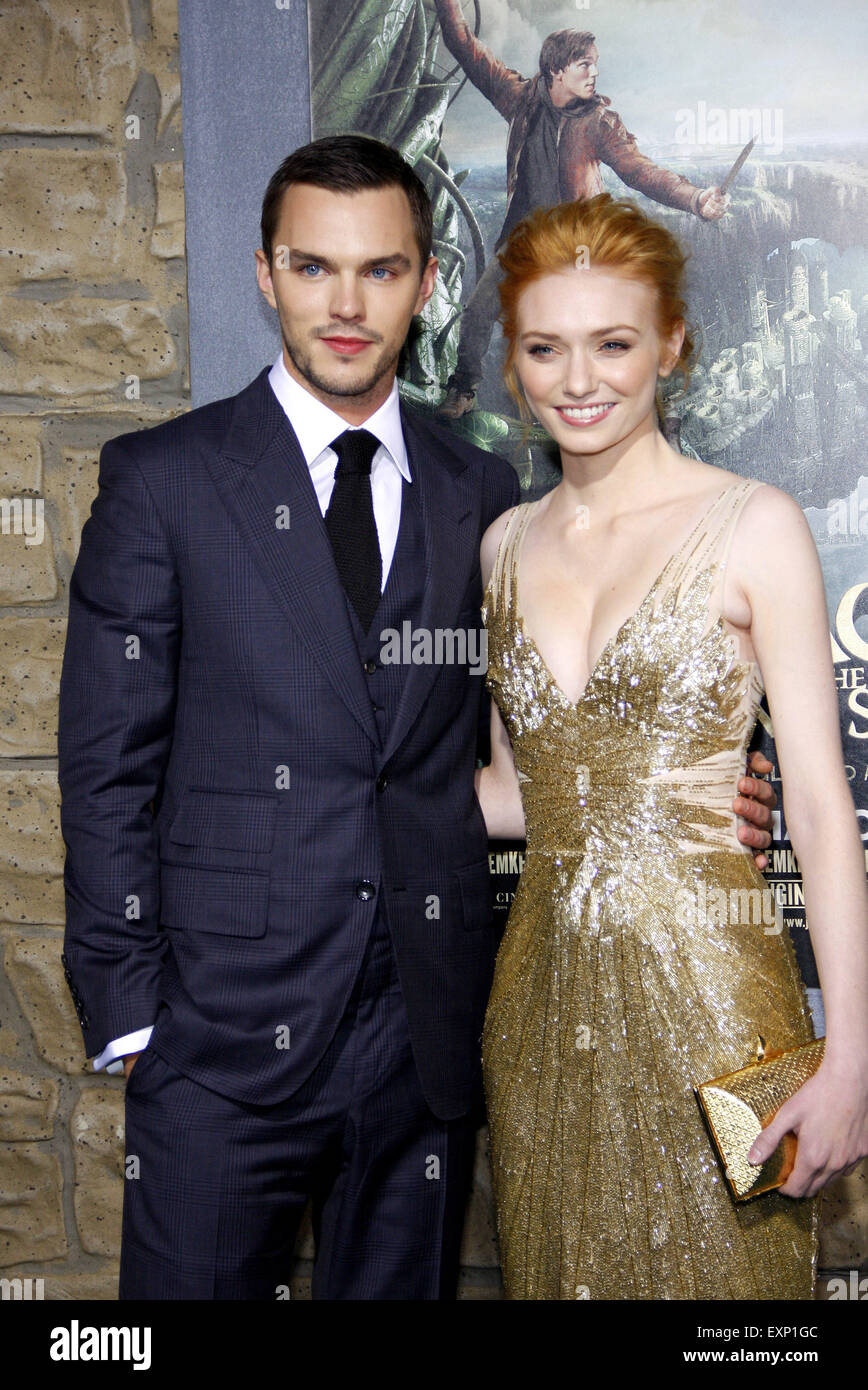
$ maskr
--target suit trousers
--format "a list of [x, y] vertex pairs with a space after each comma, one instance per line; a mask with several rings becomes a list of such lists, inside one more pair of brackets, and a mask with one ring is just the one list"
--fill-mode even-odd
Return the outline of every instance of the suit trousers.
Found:
[[356, 985], [333, 1039], [311, 1075], [289, 1099], [268, 1107], [234, 1101], [180, 1074], [159, 1054], [159, 1043], [147, 1047], [132, 1068], [126, 1092], [126, 1167], [119, 1297], [125, 1299], [273, 1300], [287, 1296], [297, 1232], [308, 1197], [312, 1200], [315, 1255], [312, 1283], [313, 1299], [446, 1299], [455, 1297], [460, 1240], [473, 1157], [475, 1116], [439, 1121], [424, 1100], [411, 1050], [406, 1013], [387, 927], [378, 910]]

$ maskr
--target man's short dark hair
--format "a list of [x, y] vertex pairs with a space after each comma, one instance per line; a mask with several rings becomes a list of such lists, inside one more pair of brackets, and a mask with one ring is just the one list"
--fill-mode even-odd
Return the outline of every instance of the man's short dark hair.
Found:
[[563, 29], [550, 34], [543, 43], [539, 61], [540, 70], [544, 77], [548, 88], [552, 86], [554, 74], [562, 71], [573, 62], [586, 56], [589, 48], [595, 41], [595, 36], [591, 32]]
[[408, 198], [423, 271], [431, 254], [433, 225], [431, 204], [426, 189], [413, 169], [395, 149], [371, 137], [347, 134], [324, 137], [299, 148], [286, 158], [271, 177], [263, 200], [261, 216], [261, 245], [270, 266], [273, 258], [273, 243], [282, 197], [292, 184], [307, 184], [335, 192], [350, 193], [393, 186], [401, 187]]

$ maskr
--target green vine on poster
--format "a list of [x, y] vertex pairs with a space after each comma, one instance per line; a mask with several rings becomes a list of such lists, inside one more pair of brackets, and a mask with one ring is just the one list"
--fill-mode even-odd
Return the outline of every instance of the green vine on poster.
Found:
[[[443, 46], [434, 8], [420, 0], [366, 0], [354, 6], [334, 6], [313, 0], [309, 3], [312, 118], [316, 137], [345, 132], [368, 134], [393, 145], [414, 166], [432, 199], [434, 220], [434, 252], [440, 264], [437, 287], [409, 343], [400, 371], [402, 395], [410, 404], [434, 411], [442, 398], [447, 379], [455, 367], [463, 287], [468, 270], [474, 282], [484, 270], [486, 256], [482, 231], [461, 186], [469, 171], [452, 169], [442, 146], [443, 124], [447, 110], [466, 80]], [[529, 430], [519, 421], [477, 408], [452, 426], [474, 442], [511, 458], [525, 486], [531, 479], [530, 445], [544, 442], [542, 431]], [[472, 27], [478, 32], [481, 14], [475, 1]], [[471, 266], [459, 242], [472, 246]]]

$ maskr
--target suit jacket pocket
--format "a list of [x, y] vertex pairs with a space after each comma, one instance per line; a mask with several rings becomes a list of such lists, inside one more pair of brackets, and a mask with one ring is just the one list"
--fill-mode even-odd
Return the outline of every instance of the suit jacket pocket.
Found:
[[144, 1073], [143, 1062], [145, 1067], [149, 1066], [156, 1056], [149, 1042], [142, 1051], [135, 1062], [129, 1075], [126, 1079], [124, 1094], [128, 1094], [133, 1090], [137, 1090]]
[[161, 888], [160, 922], [166, 927], [197, 932], [246, 937], [261, 937], [266, 932], [269, 892], [269, 874], [241, 870], [221, 870], [161, 861]]
[[270, 852], [274, 837], [276, 810], [276, 795], [271, 793], [188, 787], [182, 796], [178, 811], [169, 830], [169, 840], [177, 844], [254, 853]]

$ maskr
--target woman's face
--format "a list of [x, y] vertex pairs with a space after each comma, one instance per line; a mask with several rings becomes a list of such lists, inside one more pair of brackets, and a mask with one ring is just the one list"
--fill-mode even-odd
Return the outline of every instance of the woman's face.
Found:
[[655, 427], [655, 393], [658, 376], [668, 376], [677, 361], [685, 328], [679, 323], [668, 336], [661, 338], [656, 324], [657, 290], [611, 269], [572, 267], [545, 276], [525, 287], [517, 304], [517, 350], [515, 364], [519, 379], [535, 416], [567, 454], [596, 454], [625, 441], [651, 424]]

